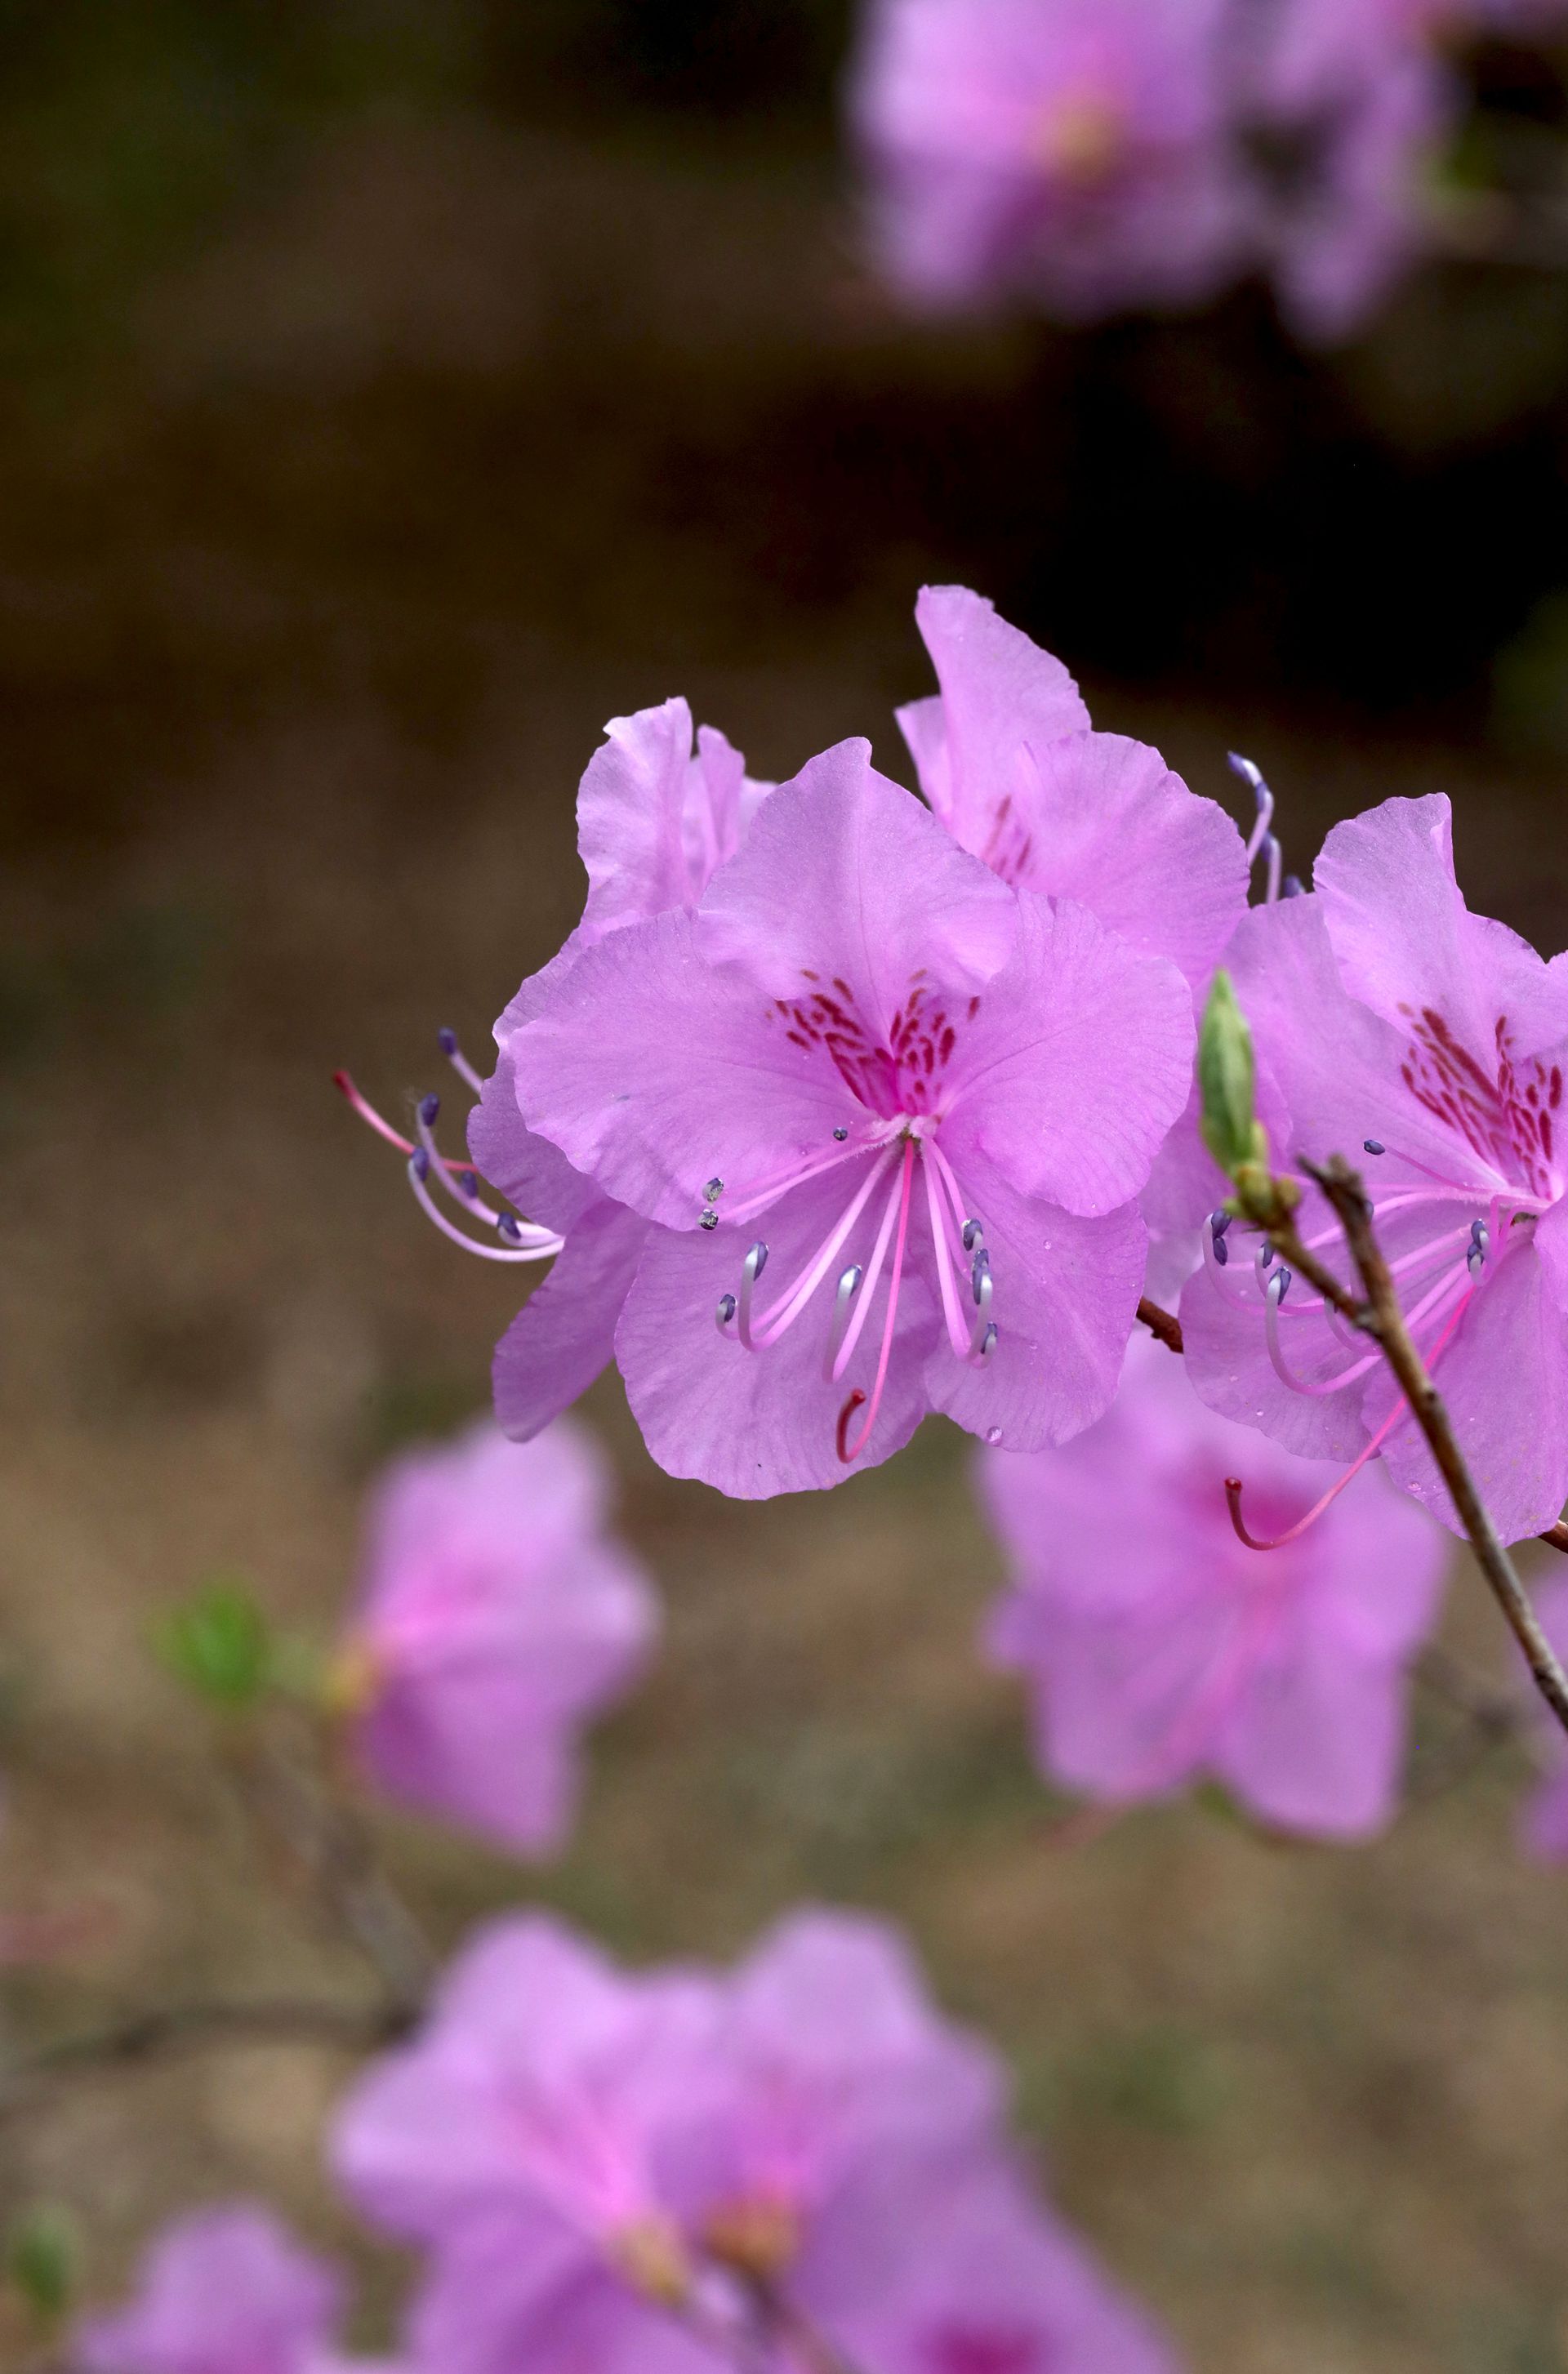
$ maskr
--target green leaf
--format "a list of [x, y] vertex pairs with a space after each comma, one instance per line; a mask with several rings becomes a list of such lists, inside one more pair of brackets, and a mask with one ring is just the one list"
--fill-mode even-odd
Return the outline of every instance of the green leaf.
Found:
[[1201, 1130], [1206, 1146], [1219, 1167], [1232, 1178], [1242, 1166], [1266, 1159], [1266, 1146], [1254, 1115], [1256, 1068], [1252, 1039], [1228, 972], [1221, 969], [1215, 975], [1201, 1025], [1197, 1054], [1197, 1073], [1201, 1101]]
[[6, 2233], [3, 2262], [6, 2279], [42, 2326], [53, 2328], [68, 2315], [77, 2292], [80, 2261], [79, 2240], [74, 2222], [62, 2208], [41, 2204], [22, 2213]]
[[270, 1684], [274, 1663], [273, 1639], [265, 1616], [243, 1584], [217, 1580], [170, 1616], [157, 1630], [153, 1645], [166, 1666], [197, 1695], [231, 1712], [251, 1706]]

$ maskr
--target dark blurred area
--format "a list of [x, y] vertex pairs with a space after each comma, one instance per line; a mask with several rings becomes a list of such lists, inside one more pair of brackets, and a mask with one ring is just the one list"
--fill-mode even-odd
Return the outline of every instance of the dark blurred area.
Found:
[[[1207, 317], [1062, 335], [1039, 325], [929, 329], [898, 321], [856, 262], [852, 176], [835, 154], [834, 76], [848, 33], [843, 0], [337, 0], [330, 6], [63, 4], [6, 9], [0, 135], [0, 344], [7, 382], [0, 526], [0, 668], [17, 755], [6, 805], [13, 830], [95, 826], [136, 796], [126, 772], [161, 768], [291, 685], [374, 682], [421, 736], [451, 735], [479, 694], [487, 637], [529, 627], [678, 669], [688, 650], [749, 660], [813, 622], [889, 620], [921, 574], [971, 580], [1090, 675], [1472, 739], [1499, 721], [1506, 739], [1550, 752], [1568, 737], [1564, 438], [1568, 424], [1568, 272], [1471, 262], [1430, 266], [1350, 351], [1305, 357], [1280, 335], [1261, 292], [1244, 290]], [[1563, 116], [1563, 85], [1539, 57], [1497, 46], [1470, 61], [1480, 104], [1471, 132]]]
[[[508, 1289], [419, 1228], [399, 1170], [331, 1096], [339, 1062], [390, 1108], [433, 1083], [439, 1024], [482, 1055], [492, 1016], [577, 919], [572, 795], [606, 718], [681, 690], [769, 776], [854, 732], [903, 775], [890, 706], [928, 688], [911, 610], [923, 578], [972, 582], [1083, 673], [1098, 723], [1158, 742], [1197, 790], [1231, 799], [1225, 748], [1252, 750], [1276, 782], [1289, 864], [1304, 872], [1328, 822], [1395, 792], [1451, 791], [1469, 897], [1554, 949], [1567, 937], [1560, 780], [1568, 759], [1568, 269], [1451, 261], [1420, 274], [1353, 348], [1304, 356], [1250, 290], [1207, 317], [1069, 335], [1024, 322], [935, 327], [901, 319], [864, 273], [832, 101], [848, 22], [841, 0], [130, 0], [0, 6], [0, 1904], [93, 1917], [102, 1942], [58, 1968], [6, 1976], [0, 2036], [29, 2041], [171, 1993], [342, 1976], [343, 1950], [275, 1899], [213, 1785], [210, 1745], [146, 1653], [147, 1626], [208, 1575], [240, 1571], [288, 1621], [327, 1631], [351, 1573], [363, 1484], [389, 1450], [480, 1407]], [[973, 1650], [996, 1559], [966, 1498], [964, 1442], [933, 1424], [897, 1463], [816, 1498], [744, 1509], [653, 1471], [612, 1381], [588, 1404], [624, 1475], [626, 1522], [670, 1602], [667, 1649], [645, 1692], [596, 1741], [583, 1837], [543, 1883], [439, 1832], [387, 1823], [387, 1852], [442, 1940], [537, 1886], [620, 1952], [729, 1952], [801, 1894], [882, 1906], [910, 1924], [945, 2000], [1008, 2050], [1065, 2207], [1211, 2374], [1550, 2374], [1563, 2364], [1568, 1904], [1512, 1846], [1522, 1760], [1494, 1754], [1362, 1854], [1281, 1850], [1197, 1803], [1137, 1816], [1080, 1854], [1055, 1849], [1016, 1695]], [[197, 2197], [262, 2190], [342, 2240], [315, 2144], [342, 2068], [307, 2051], [252, 2048], [75, 2090], [28, 2130], [0, 2183], [74, 2208], [108, 2287], [157, 2218]], [[1562, 118], [1556, 74], [1503, 49], [1473, 61], [1488, 120]], [[1502, 1669], [1490, 1609], [1456, 1585], [1456, 1651]], [[1444, 1773], [1466, 1745], [1423, 1699], [1419, 1749]]]

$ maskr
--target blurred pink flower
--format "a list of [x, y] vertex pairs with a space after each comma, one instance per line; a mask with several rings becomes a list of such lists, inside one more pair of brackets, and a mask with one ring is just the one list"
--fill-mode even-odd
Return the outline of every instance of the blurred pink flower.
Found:
[[1288, 323], [1307, 340], [1334, 342], [1354, 332], [1430, 242], [1434, 217], [1429, 188], [1441, 143], [1454, 132], [1461, 93], [1432, 38], [1441, 12], [1427, 0], [1280, 0], [1245, 43], [1239, 84], [1243, 131], [1254, 169], [1258, 249]]
[[1245, 252], [1244, 189], [1224, 144], [1223, 46], [1228, 0], [873, 0], [867, 11], [847, 93], [851, 121], [869, 170], [873, 248], [888, 278], [903, 296], [926, 306], [971, 306], [1023, 295], [1065, 320], [1088, 320], [1123, 308], [1199, 302], [1232, 277]]
[[414, 1451], [389, 1469], [373, 1500], [361, 1595], [337, 1663], [336, 1686], [367, 1771], [385, 1795], [419, 1810], [442, 1815], [516, 1851], [536, 1855], [560, 1846], [572, 1816], [577, 1787], [575, 1737], [584, 1722], [623, 1694], [644, 1663], [657, 1625], [656, 1602], [644, 1570], [604, 1528], [610, 1487], [605, 1460], [587, 1434], [564, 1419], [526, 1445], [510, 1442], [486, 1422], [450, 1446]]
[[88, 2374], [342, 2374], [348, 2364], [331, 2345], [345, 2308], [346, 2286], [338, 2270], [295, 2241], [269, 2209], [242, 2202], [194, 2212], [168, 2224], [148, 2248], [132, 2299], [119, 2310], [85, 2319], [73, 2336], [70, 2359]]
[[[876, 1922], [842, 1916], [803, 1913], [785, 1922], [729, 1979], [679, 1969], [628, 1979], [545, 1917], [498, 1922], [463, 1954], [440, 1994], [425, 2034], [365, 2076], [340, 2114], [334, 2157], [342, 2181], [373, 2222], [428, 2247], [430, 2265], [410, 2321], [415, 2359], [460, 2374], [712, 2374], [737, 2362], [784, 2374], [802, 2362], [789, 2335], [807, 2325], [871, 2374], [973, 2374], [976, 2368], [1052, 2368], [1054, 2374], [1168, 2374], [1169, 2356], [1030, 2195], [1000, 2129], [1003, 2089], [993, 2056], [936, 2015], [899, 1940]], [[1002, 2343], [1033, 2353], [994, 2361], [979, 2353]]]
[[983, 1456], [982, 1495], [1008, 1554], [1014, 1586], [994, 1614], [988, 1637], [997, 1660], [1024, 1673], [1033, 1694], [1041, 1769], [1068, 1787], [1113, 1803], [1155, 1796], [1203, 1776], [1219, 1780], [1267, 1824], [1327, 1837], [1362, 1837], [1387, 1821], [1395, 1804], [1404, 1748], [1406, 1667], [1434, 1622], [1448, 1548], [1442, 1534], [1378, 1475], [1363, 1475], [1299, 1537], [1263, 1556], [1236, 1538], [1226, 1508], [1224, 1478], [1244, 1476], [1252, 1522], [1274, 1534], [1295, 1525], [1334, 1481], [1334, 1470], [1291, 1456], [1200, 1404], [1176, 1357], [1141, 1338], [1131, 1345], [1122, 1391], [1109, 1416], [1065, 1449], [1031, 1457]]
[[[606, 1190], [656, 1221], [617, 1331], [617, 1356], [647, 1443], [663, 1466], [745, 1498], [824, 1487], [901, 1447], [930, 1407], [992, 1439], [1031, 1446], [1077, 1431], [1108, 1402], [1141, 1283], [1146, 1240], [1132, 1200], [1188, 1091], [1194, 1030], [1190, 993], [1173, 965], [1133, 948], [1079, 904], [1011, 888], [961, 850], [913, 797], [872, 770], [866, 743], [830, 750], [766, 800], [743, 852], [715, 873], [697, 907], [620, 930], [550, 971], [509, 1044], [519, 1095], [536, 1130]], [[754, 1288], [768, 1260], [780, 1285], [753, 1313]]]
[[[1568, 956], [1547, 963], [1504, 925], [1469, 913], [1455, 878], [1448, 801], [1395, 799], [1331, 830], [1315, 866], [1314, 893], [1249, 912], [1227, 957], [1265, 1070], [1290, 1120], [1273, 1156], [1282, 1167], [1339, 1152], [1358, 1160], [1414, 1334], [1436, 1373], [1460, 1442], [1503, 1537], [1515, 1541], [1555, 1522], [1568, 1491], [1568, 1143], [1562, 1093], [1568, 1063]], [[1385, 1362], [1301, 1284], [1266, 1266], [1239, 1229], [1227, 1244], [1206, 1231], [1206, 1267], [1186, 1284], [1181, 1305], [1190, 1378], [1209, 1404], [1305, 1456], [1361, 1461], [1378, 1451], [1398, 1482], [1452, 1528], [1458, 1525], [1423, 1437], [1397, 1397]], [[1310, 1190], [1299, 1218], [1305, 1240], [1345, 1275], [1341, 1231], [1319, 1193]]]

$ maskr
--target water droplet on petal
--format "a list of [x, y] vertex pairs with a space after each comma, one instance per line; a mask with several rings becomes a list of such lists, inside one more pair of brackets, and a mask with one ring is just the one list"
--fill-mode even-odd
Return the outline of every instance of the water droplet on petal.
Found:
[[847, 1126], [838, 1126], [833, 1129], [832, 1135], [835, 1141], [842, 1143], [847, 1140], [849, 1134]]
[[724, 1181], [715, 1176], [708, 1181], [704, 1190], [704, 1200], [710, 1204], [715, 1203], [724, 1192]]
[[993, 1447], [1000, 1446], [1003, 1439], [1001, 1428], [993, 1426], [985, 1430], [984, 1439], [987, 1444]]
[[712, 1231], [718, 1227], [718, 1214], [710, 1209], [703, 1211], [700, 1217], [699, 1225], [703, 1230]]

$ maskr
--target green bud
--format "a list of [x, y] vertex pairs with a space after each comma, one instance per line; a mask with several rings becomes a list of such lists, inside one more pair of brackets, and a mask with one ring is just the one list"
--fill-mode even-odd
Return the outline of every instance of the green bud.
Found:
[[1201, 1130], [1206, 1146], [1219, 1167], [1232, 1178], [1242, 1165], [1267, 1162], [1267, 1141], [1254, 1116], [1256, 1070], [1252, 1038], [1227, 971], [1217, 971], [1201, 1024], [1197, 1054], [1197, 1073], [1201, 1101]]
[[253, 1704], [271, 1682], [274, 1662], [273, 1641], [265, 1617], [244, 1585], [222, 1580], [213, 1581], [162, 1622], [154, 1637], [154, 1649], [169, 1670], [197, 1695], [228, 1710], [236, 1711]]
[[5, 2235], [3, 2267], [6, 2283], [17, 2293], [41, 2326], [50, 2330], [61, 2324], [71, 2309], [78, 2288], [80, 2250], [76, 2226], [64, 2210], [41, 2204], [22, 2213]]

